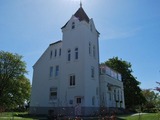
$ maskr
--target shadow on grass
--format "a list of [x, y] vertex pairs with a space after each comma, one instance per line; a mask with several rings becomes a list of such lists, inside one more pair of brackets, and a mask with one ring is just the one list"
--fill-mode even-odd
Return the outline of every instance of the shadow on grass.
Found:
[[43, 115], [33, 115], [29, 114], [25, 113], [27, 114], [16, 114], [13, 116], [18, 117], [26, 118], [30, 119], [28, 118], [34, 119], [38, 119], [39, 120], [44, 119], [42, 120], [47, 119], [47, 116]]
[[117, 118], [117, 120], [127, 120], [124, 118]]

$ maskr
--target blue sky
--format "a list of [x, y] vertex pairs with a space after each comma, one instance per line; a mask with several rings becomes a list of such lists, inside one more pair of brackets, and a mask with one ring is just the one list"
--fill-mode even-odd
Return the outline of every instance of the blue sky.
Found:
[[[82, 0], [83, 8], [89, 17], [93, 19], [97, 29], [100, 33], [99, 43], [100, 45], [100, 62], [103, 62], [115, 56], [117, 56], [131, 63], [132, 64], [133, 74], [141, 83], [140, 87], [143, 89], [149, 88], [153, 88], [157, 86], [156, 81], [160, 81], [160, 13], [160, 0]], [[23, 56], [23, 60], [27, 63], [27, 68], [28, 72], [27, 76], [32, 82], [32, 77], [33, 71], [32, 67], [34, 64], [49, 45], [49, 44], [57, 41], [62, 39], [61, 27], [64, 25], [77, 10], [79, 7], [79, 0], [0, 0], [0, 50], [8, 51], [13, 53], [17, 53]]]

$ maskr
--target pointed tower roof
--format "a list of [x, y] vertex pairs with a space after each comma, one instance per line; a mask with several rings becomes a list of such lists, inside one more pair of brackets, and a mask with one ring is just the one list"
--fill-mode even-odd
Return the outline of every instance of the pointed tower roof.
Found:
[[[80, 3], [80, 8], [74, 13], [76, 14], [72, 15], [79, 19], [79, 21], [83, 21], [83, 20], [87, 22], [88, 24], [89, 22], [89, 18], [85, 12], [82, 7], [82, 3]], [[61, 29], [65, 28], [69, 21], [61, 28]]]
[[89, 22], [89, 18], [81, 6], [80, 7], [76, 12], [76, 13], [73, 15], [81, 21], [85, 20], [88, 24]]

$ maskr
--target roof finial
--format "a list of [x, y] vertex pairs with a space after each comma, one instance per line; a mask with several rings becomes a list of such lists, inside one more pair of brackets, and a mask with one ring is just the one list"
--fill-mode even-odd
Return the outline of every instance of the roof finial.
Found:
[[80, 0], [80, 7], [82, 7], [82, 1]]

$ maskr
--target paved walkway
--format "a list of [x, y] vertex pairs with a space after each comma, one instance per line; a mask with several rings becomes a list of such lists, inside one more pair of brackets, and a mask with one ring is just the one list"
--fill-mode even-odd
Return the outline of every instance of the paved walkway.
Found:
[[135, 113], [137, 114], [133, 114], [130, 116], [135, 116], [140, 115], [147, 114], [149, 113]]

